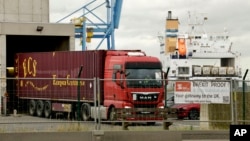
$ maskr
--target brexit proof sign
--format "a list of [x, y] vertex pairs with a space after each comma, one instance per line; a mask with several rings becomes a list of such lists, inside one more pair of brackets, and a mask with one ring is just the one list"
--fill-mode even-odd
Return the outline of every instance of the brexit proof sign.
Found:
[[250, 125], [230, 125], [230, 141], [249, 141], [250, 135]]
[[175, 92], [174, 90], [175, 98], [175, 103], [212, 103], [225, 104], [229, 104], [230, 102], [230, 82], [226, 81], [176, 81], [175, 84]]

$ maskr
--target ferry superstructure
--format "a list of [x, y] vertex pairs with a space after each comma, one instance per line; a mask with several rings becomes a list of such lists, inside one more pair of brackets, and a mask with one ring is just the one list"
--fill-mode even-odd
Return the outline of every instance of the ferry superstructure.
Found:
[[196, 79], [225, 79], [227, 80], [232, 79], [236, 79], [241, 77], [240, 54], [232, 51], [232, 43], [230, 40], [228, 32], [224, 29], [223, 32], [206, 32], [203, 27], [204, 24], [208, 17], [202, 17], [202, 20], [196, 20], [201, 17], [196, 17], [196, 15], [191, 15], [191, 13], [188, 14], [189, 19], [187, 27], [188, 27], [188, 30], [180, 32], [179, 29], [179, 22], [178, 18], [172, 18], [172, 13], [170, 10], [166, 19], [165, 41], [164, 48], [162, 43], [161, 46], [161, 57], [163, 64], [165, 68], [169, 68], [168, 77], [169, 80], [185, 79], [189, 80]]

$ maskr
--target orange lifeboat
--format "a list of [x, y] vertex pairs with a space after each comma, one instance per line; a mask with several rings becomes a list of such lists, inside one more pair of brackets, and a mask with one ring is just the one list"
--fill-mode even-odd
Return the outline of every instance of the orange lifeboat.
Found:
[[181, 38], [179, 39], [178, 40], [178, 52], [180, 56], [186, 56], [186, 48], [185, 39]]

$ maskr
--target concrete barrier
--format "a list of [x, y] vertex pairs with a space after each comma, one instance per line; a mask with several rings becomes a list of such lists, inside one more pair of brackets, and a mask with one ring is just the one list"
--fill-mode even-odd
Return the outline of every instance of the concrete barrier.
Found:
[[229, 141], [229, 131], [168, 131], [170, 130], [162, 131], [104, 131], [98, 130], [98, 131], [76, 132], [48, 132], [26, 133], [0, 133], [0, 140], [3, 141], [18, 141], [16, 140], [25, 141], [67, 141], [71, 140], [92, 141], [147, 141], [153, 141], [151, 140], [160, 141], [196, 141], [200, 140], [209, 141]]

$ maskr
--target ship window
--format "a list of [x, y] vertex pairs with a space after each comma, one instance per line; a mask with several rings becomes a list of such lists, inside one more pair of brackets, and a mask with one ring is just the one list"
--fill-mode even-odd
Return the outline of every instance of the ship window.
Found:
[[178, 73], [179, 75], [186, 74], [184, 75], [189, 74], [189, 67], [178, 67]]

